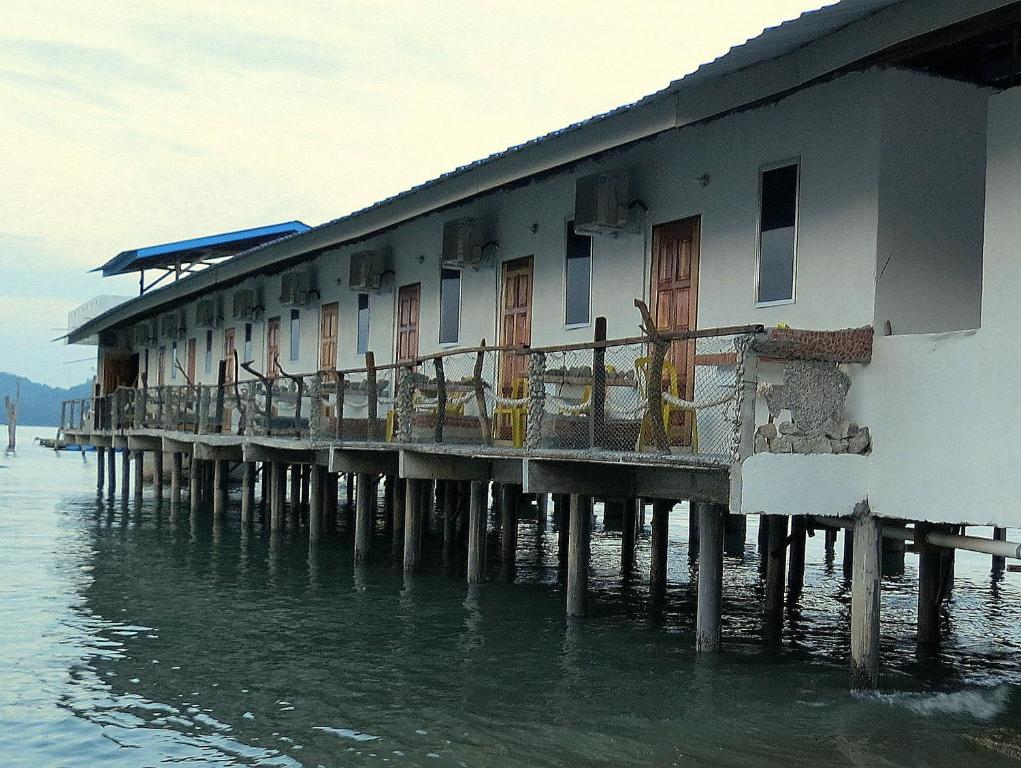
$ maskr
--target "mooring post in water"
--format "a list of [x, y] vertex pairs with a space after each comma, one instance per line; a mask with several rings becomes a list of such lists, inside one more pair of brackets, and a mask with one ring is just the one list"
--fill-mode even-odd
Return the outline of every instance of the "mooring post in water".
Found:
[[505, 580], [514, 580], [516, 564], [518, 509], [521, 491], [520, 486], [508, 483], [500, 485], [501, 535], [501, 577]]
[[373, 523], [375, 498], [374, 499], [372, 476], [367, 473], [359, 473], [356, 481], [357, 485], [354, 555], [354, 560], [356, 564], [364, 563], [367, 559], [370, 547]]
[[[1006, 564], [1005, 557], [996, 555], [992, 556], [991, 573], [998, 574], [1002, 573], [1005, 569]], [[993, 527], [993, 540], [1000, 541], [1007, 541], [1007, 529], [1002, 527]]]
[[193, 516], [197, 514], [199, 510], [201, 501], [201, 487], [203, 471], [203, 462], [197, 458], [192, 453], [189, 469], [189, 491], [190, 511]]
[[654, 605], [662, 602], [666, 594], [668, 541], [669, 537], [669, 520], [670, 512], [674, 505], [673, 500], [655, 499], [653, 503], [650, 572], [650, 596]]
[[422, 514], [422, 498], [427, 492], [428, 482], [420, 479], [407, 479], [405, 485], [405, 510], [403, 570], [405, 574], [412, 574], [417, 570], [420, 557]]
[[273, 462], [271, 471], [270, 510], [270, 525], [271, 531], [280, 531], [284, 529], [285, 499], [287, 477], [287, 464], [283, 462]]
[[246, 526], [251, 525], [254, 502], [254, 491], [256, 466], [254, 462], [247, 461], [243, 462], [242, 481], [241, 508], [241, 523]]
[[778, 636], [782, 627], [784, 599], [788, 528], [788, 517], [783, 515], [768, 515], [767, 562], [765, 580], [764, 622], [768, 634]]
[[867, 502], [861, 502], [856, 506], [854, 514], [854, 558], [852, 578], [851, 617], [851, 649], [850, 670], [851, 688], [855, 690], [873, 689], [878, 685], [879, 669], [879, 646], [881, 571], [881, 530], [878, 520], [872, 515]]
[[107, 473], [108, 494], [111, 498], [115, 495], [117, 486], [116, 469], [116, 451], [112, 443], [107, 452]]
[[929, 543], [925, 537], [936, 528], [926, 522], [916, 522], [914, 542], [918, 557], [917, 643], [924, 646], [930, 646], [938, 644], [940, 640], [939, 608], [941, 595], [941, 563], [940, 548]]
[[567, 577], [567, 602], [566, 611], [568, 618], [583, 617], [587, 609], [587, 594], [590, 545], [589, 538], [591, 529], [592, 501], [590, 496], [571, 494], [570, 499], [570, 528]]
[[158, 498], [162, 496], [163, 488], [163, 475], [164, 471], [163, 454], [162, 448], [158, 446], [153, 452], [153, 486], [155, 494]]
[[324, 507], [324, 496], [326, 485], [326, 469], [318, 465], [311, 465], [310, 470], [308, 531], [310, 541], [314, 542], [320, 539], [322, 530]]
[[487, 483], [480, 481], [471, 481], [470, 488], [468, 536], [467, 584], [477, 584], [484, 580], [484, 556], [487, 528]]
[[229, 467], [226, 461], [222, 459], [217, 459], [213, 461], [214, 474], [213, 485], [213, 516], [215, 520], [219, 520], [223, 518], [226, 506], [227, 490], [227, 476]]
[[105, 457], [106, 449], [101, 446], [96, 446], [97, 466], [97, 490], [101, 492], [103, 491], [105, 483]]
[[790, 556], [788, 580], [788, 598], [792, 601], [796, 601], [800, 596], [803, 590], [806, 556], [807, 534], [807, 521], [803, 515], [793, 516], [791, 523], [790, 546]]
[[718, 650], [721, 641], [722, 597], [724, 526], [725, 506], [702, 502], [696, 505], [699, 518], [698, 590], [696, 624], [696, 650], [700, 652], [714, 652]]
[[183, 465], [183, 457], [181, 452], [174, 450], [171, 454], [171, 479], [170, 492], [172, 505], [179, 505], [181, 498], [181, 484]]
[[634, 567], [639, 499], [635, 498], [629, 498], [624, 501], [622, 520], [621, 565], [621, 574], [626, 577], [631, 575]]

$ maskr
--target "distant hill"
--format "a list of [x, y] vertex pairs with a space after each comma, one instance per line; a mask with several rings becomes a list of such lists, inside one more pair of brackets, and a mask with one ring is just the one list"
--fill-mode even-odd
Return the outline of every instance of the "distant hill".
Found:
[[17, 420], [20, 425], [29, 426], [57, 426], [60, 418], [61, 404], [63, 400], [89, 397], [91, 392], [91, 382], [86, 382], [71, 388], [56, 388], [35, 382], [23, 377], [0, 371], [0, 423], [6, 423], [6, 415], [2, 407], [4, 396], [15, 396], [16, 388], [20, 382], [20, 404]]

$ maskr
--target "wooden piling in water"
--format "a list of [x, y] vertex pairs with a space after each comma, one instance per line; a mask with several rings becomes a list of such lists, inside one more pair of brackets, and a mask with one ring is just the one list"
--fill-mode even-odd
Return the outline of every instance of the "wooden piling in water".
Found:
[[422, 498], [426, 491], [427, 481], [416, 479], [407, 479], [405, 483], [405, 509], [403, 570], [405, 574], [414, 573], [418, 568], [420, 556], [422, 516], [421, 512]]
[[179, 505], [181, 500], [181, 485], [183, 469], [183, 456], [181, 452], [174, 450], [171, 454], [171, 484], [170, 489], [172, 505]]
[[801, 515], [792, 517], [790, 540], [790, 555], [788, 579], [788, 598], [793, 601], [797, 600], [803, 592], [806, 556], [807, 534], [807, 522], [805, 517]]
[[592, 506], [591, 497], [572, 494], [570, 498], [570, 529], [567, 576], [567, 601], [566, 612], [568, 617], [575, 618], [584, 616], [587, 609], [587, 592], [590, 543], [589, 539], [591, 526]]
[[501, 577], [505, 580], [513, 580], [516, 568], [518, 509], [520, 494], [520, 487], [512, 484], [500, 484], [501, 535]]
[[652, 532], [650, 570], [650, 597], [654, 603], [661, 603], [666, 596], [667, 573], [667, 563], [669, 532], [669, 520], [670, 512], [674, 505], [672, 500], [655, 499], [653, 503], [652, 520]]
[[290, 469], [289, 500], [292, 512], [296, 515], [300, 507], [301, 501], [301, 489], [302, 473], [300, 464], [291, 464]]
[[767, 561], [765, 587], [764, 615], [767, 634], [778, 635], [782, 624], [782, 614], [784, 603], [784, 596], [788, 527], [788, 517], [781, 515], [768, 515]]
[[374, 486], [372, 477], [367, 473], [359, 473], [357, 479], [357, 492], [354, 549], [354, 560], [356, 564], [362, 564], [367, 560], [371, 542], [373, 523], [375, 498], [373, 492]]
[[213, 479], [213, 516], [214, 520], [221, 520], [225, 513], [227, 494], [227, 475], [229, 470], [229, 466], [226, 460], [216, 459], [213, 463], [214, 478]]
[[121, 487], [123, 496], [127, 497], [129, 490], [131, 479], [130, 465], [131, 457], [131, 452], [126, 448], [121, 451]]
[[621, 574], [626, 577], [632, 574], [634, 566], [637, 529], [637, 521], [639, 500], [635, 498], [629, 498], [625, 500], [623, 509], [622, 526], [621, 561]]
[[253, 517], [254, 493], [256, 466], [254, 462], [247, 461], [243, 463], [242, 480], [241, 509], [241, 523], [246, 526], [251, 525]]
[[850, 677], [852, 690], [874, 689], [878, 685], [879, 669], [879, 636], [881, 580], [881, 529], [878, 521], [871, 513], [866, 501], [856, 507], [854, 517], [854, 559], [852, 576]]
[[932, 646], [938, 644], [940, 640], [939, 608], [941, 597], [941, 563], [940, 548], [928, 543], [926, 536], [935, 529], [931, 524], [918, 521], [915, 525], [915, 548], [918, 554], [917, 642], [924, 646]]
[[696, 650], [700, 652], [714, 652], [718, 650], [721, 640], [724, 521], [725, 507], [708, 503], [699, 503], [697, 513], [699, 517], [698, 595], [696, 621]]
[[726, 555], [737, 557], [743, 557], [745, 548], [746, 532], [746, 516], [742, 514], [732, 513], [724, 507], [724, 551]]
[[565, 494], [554, 494], [554, 514], [557, 522], [558, 544], [558, 564], [561, 569], [567, 568], [569, 547], [570, 527], [570, 497]]
[[345, 473], [345, 485], [346, 503], [349, 511], [353, 508], [354, 500], [354, 491], [355, 475], [352, 473]]
[[404, 535], [404, 525], [406, 517], [406, 489], [407, 481], [394, 475], [394, 499], [392, 512], [393, 516], [391, 550], [391, 555], [395, 563], [400, 562], [402, 558]]
[[383, 534], [385, 538], [391, 537], [393, 532], [394, 502], [394, 475], [385, 475], [381, 480], [384, 484], [383, 513]]
[[116, 450], [111, 446], [107, 452], [107, 472], [108, 494], [111, 498], [115, 495], [117, 486], [116, 471]]
[[843, 541], [842, 570], [845, 578], [850, 579], [852, 575], [853, 563], [854, 537], [852, 529], [844, 530]]
[[442, 495], [443, 533], [443, 556], [445, 564], [449, 567], [453, 565], [456, 545], [456, 520], [458, 500], [458, 483], [454, 481], [447, 481], [444, 485], [444, 491]]
[[320, 539], [323, 526], [326, 486], [326, 468], [313, 464], [310, 468], [309, 487], [309, 507], [308, 528], [310, 541], [315, 542]]
[[757, 545], [757, 551], [759, 559], [759, 574], [765, 577], [768, 564], [769, 538], [769, 526], [770, 518], [766, 515], [758, 515]]
[[688, 505], [688, 557], [693, 560], [697, 559], [699, 551], [699, 543], [700, 535], [698, 505], [697, 503], [689, 500]]
[[300, 470], [300, 502], [302, 506], [310, 505], [310, 496], [311, 476], [314, 469], [313, 465], [301, 465]]
[[193, 453], [191, 459], [189, 469], [189, 495], [190, 511], [192, 515], [196, 515], [200, 509], [201, 497], [201, 486], [203, 470], [202, 461], [195, 458]]
[[488, 484], [481, 481], [471, 481], [470, 486], [468, 533], [468, 551], [467, 580], [468, 584], [476, 584], [484, 581], [485, 553], [487, 526], [487, 510]]
[[285, 513], [285, 503], [287, 464], [282, 462], [273, 462], [271, 466], [270, 511], [270, 531], [280, 531], [284, 529]]
[[338, 505], [338, 474], [326, 471], [324, 481], [323, 530], [330, 529], [334, 529], [336, 524], [336, 517]]
[[97, 464], [97, 490], [101, 492], [104, 490], [105, 480], [105, 469], [106, 449], [100, 446], [96, 448]]
[[828, 563], [832, 563], [835, 555], [835, 548], [837, 536], [837, 530], [832, 528], [827, 528], [824, 532], [824, 546], [825, 558]]
[[162, 448], [157, 447], [153, 452], [153, 464], [154, 468], [153, 479], [153, 486], [154, 492], [158, 499], [163, 493], [164, 469], [163, 453]]
[[[994, 574], [1000, 574], [1005, 570], [1006, 562], [1004, 557], [995, 555], [992, 556], [991, 571]], [[1007, 528], [993, 527], [993, 540], [1000, 541], [1007, 541]]]

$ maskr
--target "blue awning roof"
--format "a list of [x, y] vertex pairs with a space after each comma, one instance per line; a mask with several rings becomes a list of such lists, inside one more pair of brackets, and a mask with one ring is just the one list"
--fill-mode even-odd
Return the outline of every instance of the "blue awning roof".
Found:
[[169, 268], [178, 263], [189, 263], [206, 259], [227, 257], [266, 243], [309, 230], [309, 226], [297, 220], [288, 222], [162, 244], [124, 251], [93, 271], [101, 271], [104, 277], [129, 273], [154, 268]]

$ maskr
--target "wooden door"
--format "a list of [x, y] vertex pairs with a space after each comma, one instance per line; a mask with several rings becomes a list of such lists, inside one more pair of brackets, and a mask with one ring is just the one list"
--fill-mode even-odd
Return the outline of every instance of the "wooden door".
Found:
[[236, 373], [235, 367], [236, 333], [236, 328], [232, 327], [224, 330], [223, 351], [223, 359], [225, 362], [225, 375], [224, 380], [226, 384], [231, 384], [235, 381]]
[[320, 350], [319, 369], [325, 371], [331, 371], [336, 369], [336, 365], [338, 353], [338, 328], [339, 308], [338, 303], [323, 304], [321, 310], [320, 335]]
[[[501, 346], [530, 346], [533, 257], [527, 257], [503, 263], [503, 272], [501, 308]], [[505, 352], [501, 361], [501, 387], [505, 397], [511, 397], [515, 379], [527, 379], [527, 356], [512, 352]]]
[[397, 361], [412, 360], [418, 356], [419, 340], [420, 283], [401, 286], [398, 295], [397, 320]]
[[[653, 230], [653, 253], [651, 294], [653, 303], [652, 312], [658, 328], [665, 331], [693, 330], [696, 326], [699, 249], [699, 217], [694, 217], [655, 226]], [[667, 359], [676, 367], [678, 396], [687, 400], [693, 399], [695, 379], [695, 342], [684, 340], [672, 342]], [[673, 409], [667, 431], [675, 444], [687, 445], [691, 444], [692, 412]], [[664, 376], [664, 386], [669, 388], [669, 377]]]
[[188, 383], [194, 384], [196, 380], [196, 353], [197, 351], [196, 338], [188, 339], [187, 346], [187, 361], [186, 374]]
[[278, 361], [280, 337], [280, 317], [274, 317], [267, 320], [267, 328], [266, 343], [267, 347], [266, 370], [266, 377], [273, 378], [278, 374]]

